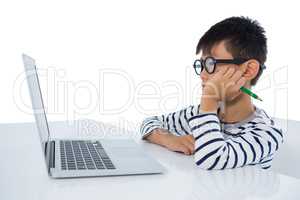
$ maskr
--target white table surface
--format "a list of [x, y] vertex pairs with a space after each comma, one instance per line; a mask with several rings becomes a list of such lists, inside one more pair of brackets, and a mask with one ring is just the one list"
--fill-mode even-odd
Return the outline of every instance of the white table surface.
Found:
[[[262, 170], [258, 167], [248, 167], [231, 170], [215, 171], [198, 170], [193, 161], [193, 157], [171, 152], [161, 147], [138, 140], [138, 133], [125, 132], [114, 127], [90, 121], [77, 121], [74, 125], [66, 122], [51, 122], [51, 134], [56, 138], [121, 138], [121, 139], [130, 137], [136, 140], [149, 155], [154, 157], [167, 169], [166, 173], [159, 175], [147, 175], [112, 177], [81, 178], [71, 179], [53, 179], [48, 177], [35, 124], [31, 123], [0, 124], [0, 132], [1, 136], [0, 143], [0, 200], [19, 199], [25, 200], [62, 199], [82, 200], [91, 199], [140, 199], [146, 200], [150, 199], [194, 200], [224, 199], [237, 200], [246, 199], [300, 199], [300, 179], [296, 178], [298, 172], [289, 172], [291, 163], [279, 164], [283, 162], [292, 162], [294, 158], [298, 162], [297, 156], [286, 158], [287, 152], [283, 151], [278, 157], [273, 170]], [[291, 132], [300, 131], [300, 122], [295, 122], [290, 128]], [[299, 148], [293, 140], [289, 140], [293, 144], [291, 148]]]

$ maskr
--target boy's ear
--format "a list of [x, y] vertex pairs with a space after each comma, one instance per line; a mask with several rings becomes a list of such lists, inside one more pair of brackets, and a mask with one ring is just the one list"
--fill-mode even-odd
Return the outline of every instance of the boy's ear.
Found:
[[249, 60], [243, 64], [243, 68], [242, 66], [244, 72], [243, 77], [250, 81], [251, 80], [255, 78], [259, 71], [260, 67], [260, 65], [258, 61], [254, 59], [251, 59]]

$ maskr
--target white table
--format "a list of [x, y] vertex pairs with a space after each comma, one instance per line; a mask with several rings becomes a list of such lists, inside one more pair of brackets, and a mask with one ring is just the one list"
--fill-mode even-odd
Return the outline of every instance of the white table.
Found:
[[[132, 137], [139, 143], [146, 152], [157, 159], [167, 170], [166, 174], [156, 175], [148, 175], [113, 177], [80, 178], [74, 179], [52, 179], [48, 177], [45, 166], [36, 128], [33, 123], [0, 124], [0, 132], [1, 136], [0, 141], [0, 200], [20, 199], [24, 200], [63, 199], [81, 200], [94, 199], [128, 199], [132, 200], [137, 199], [141, 200], [154, 199], [189, 200], [228, 199], [232, 200], [237, 199], [300, 199], [300, 180], [292, 176], [285, 175], [284, 170], [288, 171], [284, 166], [282, 167], [275, 162], [275, 170], [262, 170], [257, 167], [246, 167], [233, 170], [215, 171], [206, 171], [198, 169], [194, 164], [192, 156], [188, 156], [168, 151], [161, 147], [138, 140], [138, 133], [127, 133], [116, 129], [107, 125], [89, 125], [92, 124], [97, 124], [90, 121], [88, 127], [81, 122], [76, 122], [76, 125], [70, 125], [65, 122], [55, 122], [51, 123], [51, 133], [58, 138], [93, 138], [110, 137], [125, 138]], [[287, 152], [284, 152], [277, 158], [289, 162], [288, 158], [284, 157]], [[290, 129], [300, 130], [300, 123], [295, 123]], [[101, 127], [106, 129], [105, 132], [110, 134], [103, 135], [103, 131], [99, 130]], [[294, 147], [299, 150], [299, 145]], [[74, 127], [77, 127], [75, 132]]]

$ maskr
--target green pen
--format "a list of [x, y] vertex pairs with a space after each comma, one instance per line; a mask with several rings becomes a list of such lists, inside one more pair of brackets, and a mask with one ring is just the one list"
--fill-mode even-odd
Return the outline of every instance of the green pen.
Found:
[[250, 90], [244, 87], [241, 87], [240, 90], [245, 93], [258, 100], [263, 101], [263, 100]]

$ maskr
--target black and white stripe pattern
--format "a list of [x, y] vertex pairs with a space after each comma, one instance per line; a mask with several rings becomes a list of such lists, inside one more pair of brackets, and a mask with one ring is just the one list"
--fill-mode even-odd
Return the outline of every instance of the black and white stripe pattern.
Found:
[[195, 151], [194, 155], [195, 163], [201, 168], [209, 170], [216, 169], [221, 169], [241, 167], [247, 165], [253, 165], [260, 164], [263, 169], [267, 169], [270, 168], [275, 153], [280, 147], [283, 142], [283, 137], [281, 129], [276, 127], [274, 121], [261, 109], [256, 108], [255, 115], [251, 120], [233, 128], [222, 130], [220, 121], [216, 113], [199, 113], [199, 106], [190, 106], [182, 110], [165, 115], [147, 118], [142, 124], [141, 129], [141, 133], [143, 138], [150, 134], [155, 128], [162, 128], [168, 130], [169, 132], [179, 136], [181, 135], [192, 134], [195, 139]]
[[189, 126], [188, 119], [198, 114], [199, 106], [190, 106], [186, 108], [179, 111], [170, 113], [166, 115], [157, 116], [146, 118], [142, 123], [140, 131], [142, 135], [143, 139], [144, 138], [149, 135], [152, 131], [153, 130], [157, 128], [163, 128], [176, 135], [184, 135], [191, 134], [190, 128]]

